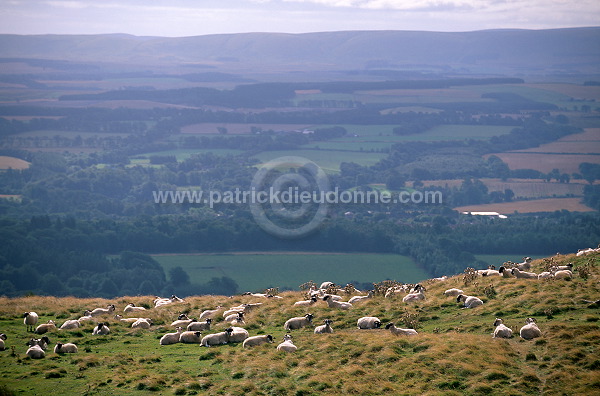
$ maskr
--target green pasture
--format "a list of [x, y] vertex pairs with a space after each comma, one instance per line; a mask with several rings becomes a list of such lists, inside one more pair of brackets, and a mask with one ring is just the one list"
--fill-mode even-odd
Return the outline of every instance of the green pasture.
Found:
[[352, 281], [363, 282], [378, 282], [388, 279], [409, 283], [417, 282], [429, 278], [428, 274], [413, 263], [411, 259], [405, 256], [390, 254], [282, 254], [222, 254], [200, 255], [181, 254], [173, 255], [156, 255], [152, 257], [162, 265], [167, 274], [171, 268], [180, 266], [188, 273], [192, 282], [205, 283], [213, 277], [226, 276], [233, 279], [239, 286], [241, 291], [260, 291], [270, 287], [298, 290], [299, 285], [311, 280], [319, 284], [323, 281], [330, 281], [344, 285]]
[[176, 149], [172, 150], [168, 150], [155, 152], [146, 153], [139, 155], [134, 155], [138, 159], [143, 157], [147, 158], [148, 162], [151, 156], [175, 156], [177, 159], [177, 161], [183, 161], [189, 158], [195, 154], [200, 154], [211, 153], [217, 156], [237, 155], [244, 152], [242, 150], [228, 149]]
[[339, 167], [342, 162], [353, 162], [360, 165], [369, 166], [373, 165], [386, 156], [386, 154], [368, 152], [362, 153], [343, 151], [311, 150], [285, 150], [281, 151], [264, 151], [252, 157], [264, 163], [282, 156], [296, 156], [306, 158], [314, 162], [321, 167], [324, 171], [332, 173], [339, 172]]
[[[494, 265], [497, 269], [505, 262], [510, 261], [520, 263], [524, 261], [523, 258], [526, 257], [530, 257], [535, 260], [540, 258], [547, 257], [542, 255], [515, 254], [505, 254], [503, 255], [475, 255], [476, 259], [483, 261], [489, 265]], [[480, 269], [485, 269], [483, 268], [477, 268]]]

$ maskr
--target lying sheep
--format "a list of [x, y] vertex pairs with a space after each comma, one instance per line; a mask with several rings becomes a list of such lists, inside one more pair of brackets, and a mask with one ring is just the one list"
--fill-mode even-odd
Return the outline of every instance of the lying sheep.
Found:
[[335, 283], [329, 281], [325, 281], [324, 283], [323, 281], [319, 288], [320, 289], [324, 290], [330, 287], [334, 287], [335, 285]]
[[244, 321], [244, 312], [238, 312], [227, 316], [227, 317], [224, 318], [224, 321], [228, 323], [231, 323], [235, 321], [238, 323], [242, 324], [246, 323]]
[[212, 321], [212, 319], [208, 318], [203, 322], [192, 321], [187, 327], [186, 331], [209, 331]]
[[483, 305], [483, 301], [477, 297], [460, 294], [457, 298], [457, 302], [463, 302], [463, 308], [473, 308], [478, 306]]
[[513, 330], [503, 324], [502, 319], [498, 318], [497, 317], [493, 324], [495, 327], [496, 325], [495, 329], [493, 333], [493, 338], [512, 338], [513, 334]]
[[45, 357], [45, 353], [43, 349], [38, 345], [33, 345], [35, 346], [31, 346], [26, 352], [26, 355], [32, 359], [40, 359]]
[[236, 326], [229, 328], [233, 331], [229, 332], [228, 333], [228, 342], [236, 343], [238, 342], [242, 342], [249, 337], [249, 335], [248, 331], [240, 327], [234, 327]]
[[270, 335], [257, 335], [259, 336], [254, 336], [246, 338], [243, 342], [242, 346], [243, 348], [257, 346], [267, 343], [273, 343], [274, 341], [272, 336]]
[[105, 324], [101, 322], [95, 327], [92, 333], [94, 335], [107, 335], [111, 332], [110, 331], [109, 327]]
[[49, 320], [48, 322], [44, 324], [40, 324], [35, 330], [34, 332], [37, 334], [45, 334], [46, 332], [56, 330], [56, 326], [54, 322], [55, 321]]
[[67, 329], [76, 329], [80, 327], [81, 325], [80, 321], [75, 319], [73, 320], [68, 320], [63, 323], [60, 327], [60, 329], [64, 330]]
[[229, 335], [234, 329], [229, 328], [224, 331], [217, 333], [209, 334], [203, 337], [201, 341], [201, 346], [208, 347], [212, 345], [218, 345], [227, 344], [229, 340]]
[[169, 298], [164, 298], [156, 297], [154, 301], [155, 307], [156, 308], [174, 303], [182, 303], [185, 301], [175, 295], [173, 295]]
[[180, 327], [187, 327], [193, 320], [194, 319], [190, 319], [187, 315], [182, 313], [178, 317], [178, 319], [171, 323], [171, 326], [175, 328]]
[[146, 308], [142, 307], [136, 306], [132, 303], [130, 303], [124, 308], [124, 312], [126, 313], [137, 312], [141, 312], [146, 311]]
[[5, 333], [1, 333], [0, 336], [0, 351], [4, 351], [6, 349], [5, 347], [5, 343], [4, 341], [8, 338]]
[[54, 353], [60, 354], [63, 353], [77, 353], [78, 349], [76, 345], [72, 343], [68, 343], [64, 344], [60, 343], [56, 343], [54, 350]]
[[24, 323], [27, 327], [27, 331], [34, 331], [35, 326], [37, 323], [39, 318], [37, 313], [35, 312], [25, 312], [23, 315], [24, 319]]
[[367, 295], [365, 296], [355, 296], [351, 298], [348, 302], [348, 303], [353, 304], [364, 301], [373, 297], [373, 291], [369, 291]]
[[424, 289], [421, 285], [416, 285], [413, 291], [405, 296], [402, 301], [405, 303], [416, 302], [416, 301], [425, 300]]
[[331, 308], [336, 308], [344, 310], [349, 310], [352, 306], [352, 304], [348, 302], [337, 301], [333, 300], [331, 295], [324, 295], [323, 300], [327, 302], [328, 306]]
[[312, 320], [314, 316], [311, 314], [307, 314], [303, 317], [295, 317], [287, 320], [284, 324], [285, 331], [286, 330], [292, 330], [299, 329], [303, 327], [311, 325], [312, 327]]
[[530, 340], [534, 338], [540, 337], [543, 335], [542, 334], [536, 323], [534, 318], [527, 318], [525, 323], [526, 323], [520, 330], [520, 337], [527, 340]]
[[39, 339], [29, 339], [31, 340], [26, 343], [26, 345], [31, 347], [34, 346], [39, 346], [42, 350], [46, 350], [48, 345], [50, 342], [49, 338], [46, 336], [44, 336]]
[[499, 269], [499, 273], [505, 278], [510, 278], [514, 277], [512, 274], [511, 270], [502, 266]]
[[83, 315], [83, 316], [78, 319], [81, 322], [89, 321], [93, 321], [95, 320], [91, 315], [91, 311], [87, 310], [86, 310]]
[[527, 279], [536, 279], [538, 278], [538, 274], [531, 272], [529, 272], [523, 271], [518, 268], [513, 268], [511, 272], [516, 278]]
[[295, 306], [310, 306], [316, 303], [318, 300], [316, 296], [312, 296], [309, 300], [304, 300], [295, 302], [294, 305]]
[[573, 273], [569, 270], [559, 270], [554, 273], [554, 279], [565, 279], [569, 280], [572, 279], [573, 275]]
[[572, 271], [573, 269], [574, 264], [572, 263], [568, 263], [567, 265], [559, 266], [552, 267], [554, 271], [567, 270]]
[[123, 318], [123, 316], [118, 314], [114, 316], [114, 320], [115, 319], [123, 323], [127, 323], [130, 324], [134, 323], [138, 320], [141, 319], [136, 317], [130, 318]]
[[215, 309], [211, 310], [205, 310], [200, 314], [199, 319], [210, 318], [212, 318], [221, 308], [222, 310], [222, 306], [217, 306]]
[[90, 316], [94, 317], [98, 316], [107, 315], [115, 311], [116, 308], [114, 304], [111, 304], [106, 307], [108, 308], [96, 308], [91, 311]]
[[448, 296], [452, 296], [455, 297], [459, 295], [465, 293], [460, 289], [456, 288], [452, 288], [450, 289], [446, 289], [448, 290], [444, 291], [444, 295]]
[[358, 329], [375, 329], [380, 328], [381, 324], [381, 321], [376, 317], [363, 317], [358, 319], [357, 324]]
[[516, 266], [516, 268], [522, 271], [527, 271], [531, 269], [531, 265], [532, 259], [531, 257], [523, 257], [524, 261], [522, 263], [518, 263]]
[[331, 325], [333, 321], [329, 319], [324, 320], [324, 325], [322, 325], [315, 327], [314, 332], [316, 334], [333, 333], [333, 329], [332, 329]]
[[293, 344], [292, 340], [292, 336], [288, 334], [286, 334], [283, 339], [283, 342], [278, 345], [276, 349], [279, 351], [291, 352], [295, 352], [298, 348]]
[[200, 331], [185, 331], [181, 333], [179, 338], [179, 342], [184, 343], [189, 343], [200, 344], [202, 340]]
[[133, 328], [150, 329], [150, 328], [152, 324], [152, 320], [149, 318], [139, 318], [138, 320], [133, 323], [132, 323], [131, 327]]
[[159, 341], [160, 345], [171, 345], [177, 343], [179, 343], [180, 337], [183, 330], [181, 327], [178, 327], [176, 332], [174, 333], [168, 333], [162, 336]]
[[551, 272], [546, 271], [539, 274], [538, 275], [538, 279], [547, 279], [555, 277], [553, 276], [555, 275]]
[[390, 330], [391, 333], [395, 335], [400, 335], [411, 336], [416, 335], [419, 333], [417, 331], [413, 329], [408, 329], [398, 328], [393, 324], [395, 323], [388, 323], [385, 328]]

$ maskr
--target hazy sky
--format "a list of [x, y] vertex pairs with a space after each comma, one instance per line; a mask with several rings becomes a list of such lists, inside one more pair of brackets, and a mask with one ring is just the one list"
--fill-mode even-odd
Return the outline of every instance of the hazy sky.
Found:
[[221, 33], [256, 32], [285, 32], [292, 33], [343, 30], [384, 30], [471, 31], [485, 29], [508, 28], [536, 29], [600, 25], [600, 0], [594, 0], [120, 0], [0, 0], [0, 33], [31, 34], [78, 34], [123, 33], [150, 36], [188, 36]]

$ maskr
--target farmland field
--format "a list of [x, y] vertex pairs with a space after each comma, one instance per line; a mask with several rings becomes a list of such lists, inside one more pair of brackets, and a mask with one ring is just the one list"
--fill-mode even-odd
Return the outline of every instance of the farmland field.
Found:
[[222, 127], [227, 129], [227, 134], [251, 134], [251, 127], [256, 127], [263, 130], [284, 131], [302, 130], [309, 127], [308, 125], [292, 124], [265, 124], [227, 123], [203, 123], [197, 124], [187, 125], [181, 128], [181, 133], [186, 134], [218, 134], [218, 128]]
[[454, 208], [454, 210], [465, 212], [497, 212], [501, 214], [513, 214], [514, 212], [525, 213], [550, 212], [561, 210], [566, 210], [576, 212], [589, 212], [594, 210], [581, 203], [581, 198], [550, 198], [544, 199], [490, 204], [472, 205]]
[[21, 159], [13, 157], [5, 156], [0, 156], [0, 170], [12, 169], [19, 170], [26, 169], [30, 167], [30, 163]]
[[[150, 156], [175, 156], [177, 159], [177, 161], [183, 161], [188, 158], [194, 154], [198, 154], [211, 153], [217, 156], [237, 155], [243, 152], [242, 150], [228, 149], [177, 149], [175, 150], [170, 150], [155, 152], [146, 153], [134, 156], [134, 161], [141, 164], [145, 163], [149, 163]], [[142, 160], [141, 158], [146, 158], [146, 160]]]
[[228, 276], [237, 282], [241, 291], [259, 291], [269, 287], [277, 287], [297, 290], [300, 284], [312, 280], [318, 283], [327, 280], [344, 285], [350, 281], [367, 282], [376, 282], [391, 279], [407, 283], [417, 282], [429, 278], [426, 272], [415, 265], [408, 257], [390, 254], [332, 254], [320, 253], [308, 254], [274, 253], [264, 254], [247, 253], [243, 254], [192, 254], [152, 255], [162, 265], [166, 273], [173, 267], [180, 266], [188, 273], [192, 282], [203, 283], [214, 277]]
[[562, 173], [566, 173], [570, 174], [579, 172], [579, 163], [586, 162], [600, 164], [600, 155], [582, 154], [563, 154], [541, 153], [532, 153], [507, 152], [491, 154], [500, 158], [508, 165], [511, 170], [518, 169], [532, 169], [547, 173], [556, 168]]
[[253, 157], [263, 162], [267, 162], [276, 158], [284, 156], [294, 156], [303, 157], [313, 161], [327, 172], [339, 172], [339, 167], [342, 162], [353, 162], [362, 165], [369, 166], [373, 165], [386, 156], [386, 154], [369, 152], [365, 153], [337, 151], [315, 150], [286, 150], [284, 151], [266, 151], [258, 154]]

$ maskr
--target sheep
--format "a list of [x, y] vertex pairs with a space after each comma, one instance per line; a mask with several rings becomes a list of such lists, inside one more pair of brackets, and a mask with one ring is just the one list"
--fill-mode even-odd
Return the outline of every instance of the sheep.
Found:
[[319, 289], [324, 290], [330, 287], [331, 287], [335, 286], [334, 282], [326, 281], [320, 285]]
[[333, 300], [331, 295], [324, 295], [323, 300], [327, 302], [328, 306], [331, 308], [336, 308], [344, 310], [349, 310], [352, 306], [352, 304], [348, 302], [337, 301]]
[[499, 269], [499, 273], [505, 278], [510, 278], [514, 277], [511, 271], [507, 268], [503, 266], [502, 265]]
[[560, 270], [554, 273], [554, 279], [568, 279], [568, 280], [572, 279], [573, 273], [569, 270]]
[[554, 276], [555, 275], [551, 272], [546, 271], [539, 274], [538, 275], [538, 279], [544, 279], [553, 278]]
[[134, 328], [148, 329], [150, 328], [152, 324], [152, 320], [149, 318], [139, 318], [136, 322], [132, 323], [131, 327]]
[[25, 354], [30, 358], [33, 359], [40, 359], [45, 357], [45, 353], [43, 349], [39, 346], [37, 345], [36, 345], [29, 347]]
[[248, 331], [240, 327], [234, 327], [236, 326], [232, 327], [232, 331], [228, 333], [228, 342], [242, 342], [249, 337], [249, 335]]
[[244, 324], [244, 312], [237, 312], [237, 313], [229, 315], [224, 319], [225, 322], [230, 323], [235, 322], [240, 324]]
[[155, 308], [156, 308], [170, 304], [176, 302], [184, 302], [184, 300], [180, 298], [175, 295], [173, 295], [169, 298], [164, 298], [156, 297], [154, 301], [152, 302], [155, 304]]
[[209, 331], [212, 320], [212, 319], [208, 318], [203, 322], [192, 321], [187, 327], [186, 331]]
[[27, 327], [27, 331], [29, 331], [33, 332], [38, 321], [38, 314], [35, 312], [25, 312], [23, 315], [24, 319], [24, 323]]
[[134, 317], [132, 318], [123, 318], [123, 316], [118, 314], [114, 316], [114, 320], [115, 319], [123, 323], [126, 323], [131, 324], [136, 322], [136, 321], [141, 318]]
[[492, 334], [494, 339], [495, 338], [512, 338], [513, 334], [513, 330], [503, 324], [502, 319], [498, 318], [497, 317], [493, 324], [496, 328]]
[[92, 321], [96, 320], [91, 316], [91, 311], [87, 310], [86, 310], [83, 315], [83, 316], [78, 319], [79, 322]]
[[397, 294], [402, 293], [406, 293], [407, 291], [406, 285], [399, 285], [397, 286], [389, 287], [386, 291], [384, 298], [391, 298]]
[[554, 271], [567, 270], [572, 271], [574, 266], [573, 263], [568, 263], [567, 265], [561, 266], [554, 266], [553, 269]]
[[358, 319], [357, 324], [358, 329], [375, 329], [380, 328], [381, 324], [381, 321], [376, 317], [362, 317]]
[[399, 328], [394, 325], [394, 323], [388, 323], [384, 328], [389, 329], [392, 334], [396, 335], [400, 335], [413, 336], [418, 334], [417, 330], [411, 329], [407, 329]]
[[373, 291], [369, 291], [367, 295], [365, 296], [355, 296], [351, 298], [348, 302], [348, 303], [353, 304], [364, 301], [373, 297]]
[[56, 330], [56, 326], [54, 322], [55, 321], [49, 320], [48, 322], [44, 324], [40, 324], [35, 330], [34, 332], [37, 334], [44, 334], [49, 331]]
[[310, 299], [306, 300], [298, 301], [294, 303], [294, 306], [310, 306], [316, 303], [318, 300], [316, 296], [312, 296]]
[[524, 257], [524, 262], [516, 264], [516, 268], [522, 271], [527, 271], [531, 269], [531, 266], [532, 258], [528, 257]]
[[91, 311], [90, 316], [95, 317], [109, 314], [115, 311], [116, 308], [114, 304], [111, 304], [106, 307], [108, 308], [96, 308]]
[[178, 327], [176, 332], [174, 333], [168, 333], [162, 336], [159, 341], [160, 345], [169, 345], [177, 343], [179, 343], [180, 337], [182, 333], [183, 329], [180, 327]]
[[333, 321], [329, 319], [324, 320], [324, 325], [317, 326], [314, 330], [314, 334], [334, 333], [332, 328], [330, 324], [334, 322]]
[[242, 346], [243, 348], [256, 346], [261, 345], [267, 343], [273, 343], [274, 341], [272, 335], [257, 335], [259, 336], [254, 336], [246, 338], [243, 342]]
[[26, 343], [26, 345], [31, 347], [34, 346], [39, 346], [42, 350], [46, 350], [48, 345], [50, 342], [49, 338], [46, 336], [44, 336], [39, 339], [29, 339], [31, 340]]
[[497, 276], [501, 276], [501, 273], [498, 271], [500, 270], [488, 269], [483, 272], [480, 274], [484, 277]]
[[221, 309], [222, 309], [222, 306], [217, 306], [215, 309], [211, 310], [206, 310], [201, 313], [198, 319], [211, 318]]
[[483, 304], [482, 300], [476, 297], [472, 296], [468, 296], [461, 294], [457, 297], [457, 302], [461, 302], [462, 301], [464, 303], [463, 308], [473, 308], [479, 306]]
[[224, 331], [217, 333], [209, 334], [203, 337], [201, 341], [201, 346], [208, 347], [212, 345], [216, 345], [227, 344], [229, 340], [229, 335], [234, 329], [229, 328]]
[[305, 326], [311, 325], [312, 327], [312, 320], [314, 316], [311, 314], [307, 314], [303, 317], [295, 317], [287, 320], [284, 324], [285, 331], [286, 330], [292, 330], [299, 329]]
[[198, 344], [201, 343], [202, 338], [201, 337], [201, 332], [199, 331], [185, 331], [181, 333], [179, 338], [179, 342], [184, 343], [194, 343]]
[[421, 285], [417, 285], [411, 293], [406, 295], [403, 299], [402, 301], [405, 303], [416, 302], [414, 301], [425, 300], [424, 289]]
[[146, 311], [146, 308], [142, 307], [135, 306], [133, 303], [129, 303], [124, 309], [125, 314], [126, 313], [135, 312], [139, 312]]
[[80, 321], [75, 319], [73, 320], [68, 320], [63, 323], [60, 327], [60, 329], [64, 330], [67, 329], [75, 329], [80, 327], [81, 325]]
[[444, 295], [448, 296], [452, 296], [455, 297], [459, 295], [465, 293], [460, 289], [456, 288], [452, 288], [450, 289], [446, 289], [448, 290], [444, 291]]
[[291, 352], [295, 352], [298, 348], [293, 344], [291, 335], [287, 334], [283, 337], [283, 342], [278, 345], [276, 349], [279, 351]]
[[175, 328], [178, 327], [186, 327], [194, 320], [189, 318], [186, 314], [179, 314], [178, 319], [171, 323], [171, 326]]
[[511, 272], [516, 278], [527, 279], [536, 279], [538, 278], [538, 274], [532, 272], [528, 272], [522, 271], [521, 270], [517, 268], [513, 268]]
[[530, 340], [534, 338], [540, 337], [543, 335], [542, 334], [536, 323], [534, 318], [527, 318], [525, 323], [526, 323], [520, 330], [520, 337], [527, 340]]
[[4, 341], [8, 338], [5, 333], [1, 333], [0, 336], [0, 351], [4, 351], [6, 349], [5, 347], [5, 343]]
[[94, 335], [106, 335], [110, 333], [110, 331], [109, 327], [105, 324], [101, 322], [94, 328], [94, 329], [92, 333]]
[[64, 344], [60, 343], [56, 343], [54, 350], [54, 353], [60, 354], [61, 353], [77, 353], [78, 349], [76, 345], [72, 343], [68, 343]]

